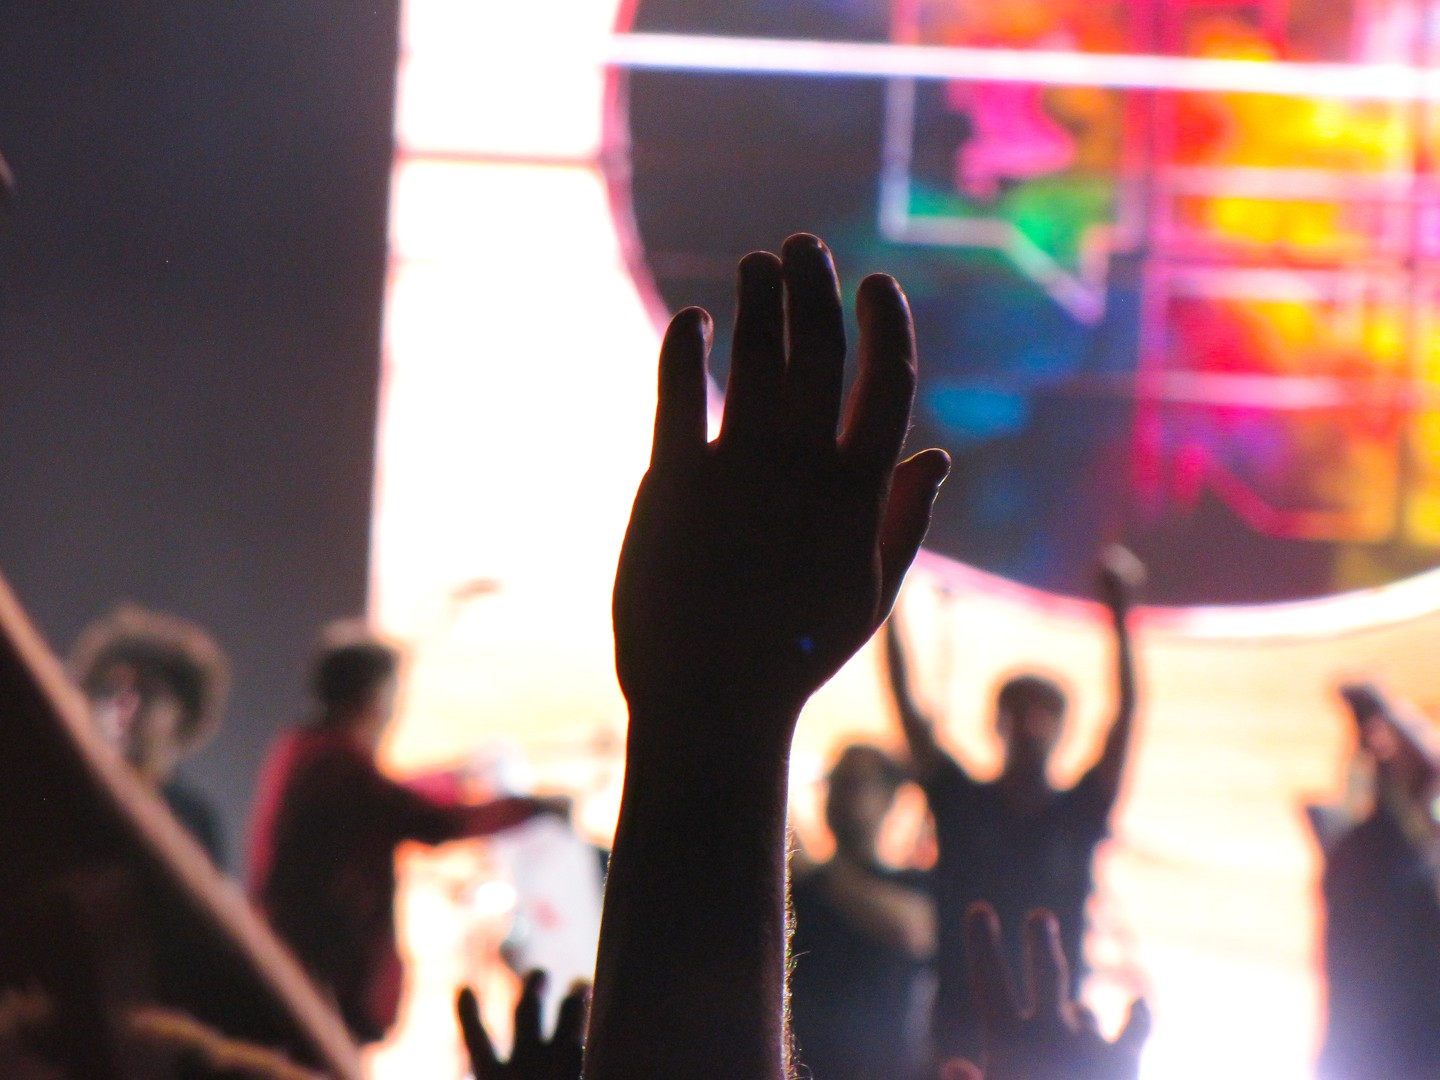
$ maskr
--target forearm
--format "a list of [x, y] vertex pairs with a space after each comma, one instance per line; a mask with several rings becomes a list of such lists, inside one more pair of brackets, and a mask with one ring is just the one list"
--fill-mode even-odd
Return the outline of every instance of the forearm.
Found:
[[608, 877], [585, 1069], [586, 1080], [637, 1080], [695, 1074], [720, 1080], [779, 1080], [788, 1070], [784, 1021], [786, 926], [786, 781], [789, 744], [765, 749], [745, 744], [735, 733], [702, 749], [637, 744], [633, 719], [624, 795]]
[[893, 618], [886, 623], [884, 631], [886, 650], [886, 675], [891, 694], [912, 761], [916, 770], [923, 775], [931, 771], [939, 751], [935, 738], [932, 720], [919, 708], [911, 692], [908, 663], [898, 629]]
[[910, 756], [920, 771], [928, 771], [927, 766], [939, 753], [932, 722], [929, 717], [919, 711], [912, 701], [901, 702], [897, 699], [897, 708], [902, 730]]
[[1116, 719], [1110, 734], [1111, 739], [1128, 740], [1129, 729], [1137, 707], [1137, 679], [1132, 636], [1130, 630], [1128, 604], [1112, 606], [1111, 613], [1115, 643]]
[[899, 949], [918, 960], [928, 959], [934, 953], [937, 933], [936, 913], [930, 897], [913, 889], [885, 882], [861, 871], [837, 873], [833, 867], [828, 882], [830, 899], [851, 923], [872, 938], [894, 948]]
[[1112, 545], [1101, 552], [1099, 580], [1099, 589], [1102, 601], [1110, 616], [1115, 647], [1116, 717], [1107, 740], [1104, 757], [1107, 770], [1117, 773], [1127, 749], [1131, 726], [1137, 706], [1136, 672], [1130, 626], [1132, 602], [1145, 577], [1144, 565], [1130, 551], [1120, 545]]
[[404, 786], [436, 803], [450, 805], [458, 805], [465, 801], [465, 784], [463, 774], [458, 769], [448, 769], [406, 776], [401, 779]]
[[458, 807], [455, 812], [462, 822], [464, 835], [474, 837], [490, 835], [522, 824], [542, 812], [543, 805], [538, 799], [527, 797], [506, 797], [480, 804]]

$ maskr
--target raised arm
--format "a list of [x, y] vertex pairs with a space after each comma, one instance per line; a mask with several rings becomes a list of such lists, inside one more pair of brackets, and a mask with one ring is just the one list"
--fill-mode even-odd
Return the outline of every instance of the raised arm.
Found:
[[377, 833], [394, 835], [429, 844], [470, 837], [484, 837], [518, 826], [541, 814], [568, 817], [568, 798], [504, 797], [480, 803], [465, 802], [459, 784], [439, 781], [436, 775], [400, 783], [370, 767], [354, 770], [353, 775], [337, 774], [332, 781], [348, 789], [336, 804], [358, 806]]
[[706, 360], [711, 336], [709, 315], [689, 308], [673, 319], [662, 348], [652, 462], [637, 495], [617, 574], [614, 601], [617, 670], [630, 712], [624, 792], [606, 892], [585, 1071], [589, 1080], [628, 1080], [697, 1074], [717, 1080], [781, 1080], [789, 1073], [784, 1026], [786, 943], [786, 781], [790, 742], [801, 706], [879, 628], [928, 526], [931, 503], [949, 467], [943, 451], [927, 451], [897, 466], [915, 387], [913, 340], [906, 298], [891, 278], [873, 275], [858, 290], [859, 374], [838, 439], [845, 346], [841, 300], [830, 254], [816, 238], [804, 234], [787, 239], [782, 257], [756, 252], [741, 262], [734, 350], [721, 435], [706, 443]]
[[1131, 745], [1137, 702], [1137, 683], [1129, 616], [1134, 593], [1144, 581], [1144, 566], [1126, 549], [1116, 546], [1107, 549], [1102, 558], [1099, 580], [1100, 597], [1110, 613], [1115, 644], [1116, 714], [1106, 735], [1101, 753], [1085, 780], [1098, 786], [1105, 802], [1113, 803], [1118, 796]]
[[898, 618], [893, 615], [885, 623], [886, 664], [888, 683], [892, 698], [907, 744], [915, 779], [923, 784], [936, 773], [947, 756], [936, 740], [933, 719], [921, 710], [911, 693], [908, 663]]

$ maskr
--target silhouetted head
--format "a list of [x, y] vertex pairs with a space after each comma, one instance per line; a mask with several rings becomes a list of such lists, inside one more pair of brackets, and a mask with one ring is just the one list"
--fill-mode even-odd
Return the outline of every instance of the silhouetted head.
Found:
[[228, 662], [212, 638], [197, 624], [128, 604], [89, 625], [80, 635], [72, 655], [72, 673], [90, 701], [92, 717], [99, 731], [146, 777], [157, 784], [168, 780], [180, 760], [199, 746], [218, 727], [229, 680]]
[[333, 633], [316, 660], [312, 688], [317, 701], [322, 724], [347, 729], [369, 744], [376, 744], [394, 713], [398, 689], [401, 655], [396, 648], [372, 636], [352, 636], [338, 641]]
[[1067, 704], [1065, 694], [1057, 683], [1040, 675], [1023, 674], [1011, 678], [1003, 684], [997, 696], [996, 715], [996, 729], [1005, 747], [1006, 769], [1043, 772], [1060, 738]]
[[842, 853], [864, 859], [873, 858], [875, 845], [886, 817], [893, 805], [897, 791], [907, 778], [902, 766], [882, 750], [871, 745], [853, 744], [844, 749], [830, 772], [825, 812], [827, 824], [835, 838], [837, 849]]

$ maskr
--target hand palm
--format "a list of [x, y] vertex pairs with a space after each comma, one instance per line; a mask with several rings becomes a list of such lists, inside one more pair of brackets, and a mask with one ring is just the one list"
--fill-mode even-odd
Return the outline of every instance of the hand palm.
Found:
[[553, 1036], [547, 1041], [541, 1033], [541, 1000], [546, 980], [543, 972], [533, 971], [526, 976], [515, 1012], [514, 1044], [508, 1061], [500, 1061], [480, 1019], [478, 1001], [467, 987], [460, 992], [457, 1002], [458, 1018], [475, 1080], [580, 1080], [588, 1009], [588, 989], [583, 987], [571, 991], [561, 1004]]
[[838, 290], [828, 252], [811, 236], [788, 240], [783, 261], [753, 254], [742, 265], [736, 348], [721, 437], [712, 444], [704, 439], [704, 363], [708, 347], [708, 316], [693, 308], [675, 317], [662, 354], [660, 400], [652, 465], [640, 488], [617, 574], [614, 607], [618, 674], [631, 705], [717, 699], [798, 707], [869, 638], [886, 614], [928, 523], [929, 506], [949, 464], [941, 451], [929, 451], [895, 468], [914, 389], [914, 355], [905, 300], [890, 278], [870, 278], [860, 288], [861, 372], [841, 437], [836, 438], [845, 347]]
[[[1137, 1080], [1141, 1053], [1149, 1028], [1149, 1014], [1142, 1000], [1134, 1002], [1125, 1028], [1113, 1043], [1104, 1039], [1085, 1007], [1071, 1000], [1068, 968], [1054, 915], [1044, 911], [1033, 911], [1024, 924], [1025, 959], [1024, 994], [1029, 1006], [1020, 1008], [1001, 946], [998, 920], [993, 909], [981, 903], [967, 913], [965, 931], [972, 990], [981, 1015], [984, 1068], [970, 1073], [988, 1080]], [[957, 1078], [965, 1074], [957, 1070], [952, 1075]]]
[[[735, 681], [766, 686], [785, 701], [800, 700], [831, 675], [867, 639], [879, 620], [883, 581], [873, 542], [855, 544], [853, 535], [835, 536], [833, 522], [861, 518], [879, 519], [879, 485], [857, 483], [839, 461], [767, 464], [714, 449], [681, 475], [651, 472], [640, 492], [617, 582], [618, 663], [628, 693], [659, 671], [712, 693]], [[676, 671], [673, 662], [678, 650], [686, 670]], [[664, 516], [651, 514], [651, 506], [664, 506]]]

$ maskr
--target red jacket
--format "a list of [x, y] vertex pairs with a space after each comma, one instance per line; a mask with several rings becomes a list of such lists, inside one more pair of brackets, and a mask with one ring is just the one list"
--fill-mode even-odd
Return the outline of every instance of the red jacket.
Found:
[[320, 985], [332, 994], [349, 1028], [362, 1043], [380, 1039], [395, 1022], [403, 983], [394, 925], [394, 849], [405, 840], [434, 844], [469, 836], [487, 835], [523, 823], [539, 811], [537, 800], [516, 797], [468, 807], [454, 797], [438, 799], [432, 783], [424, 793], [386, 777], [377, 768], [371, 752], [345, 732], [310, 726], [290, 732], [274, 746], [262, 772], [250, 846], [251, 892], [256, 903]]

